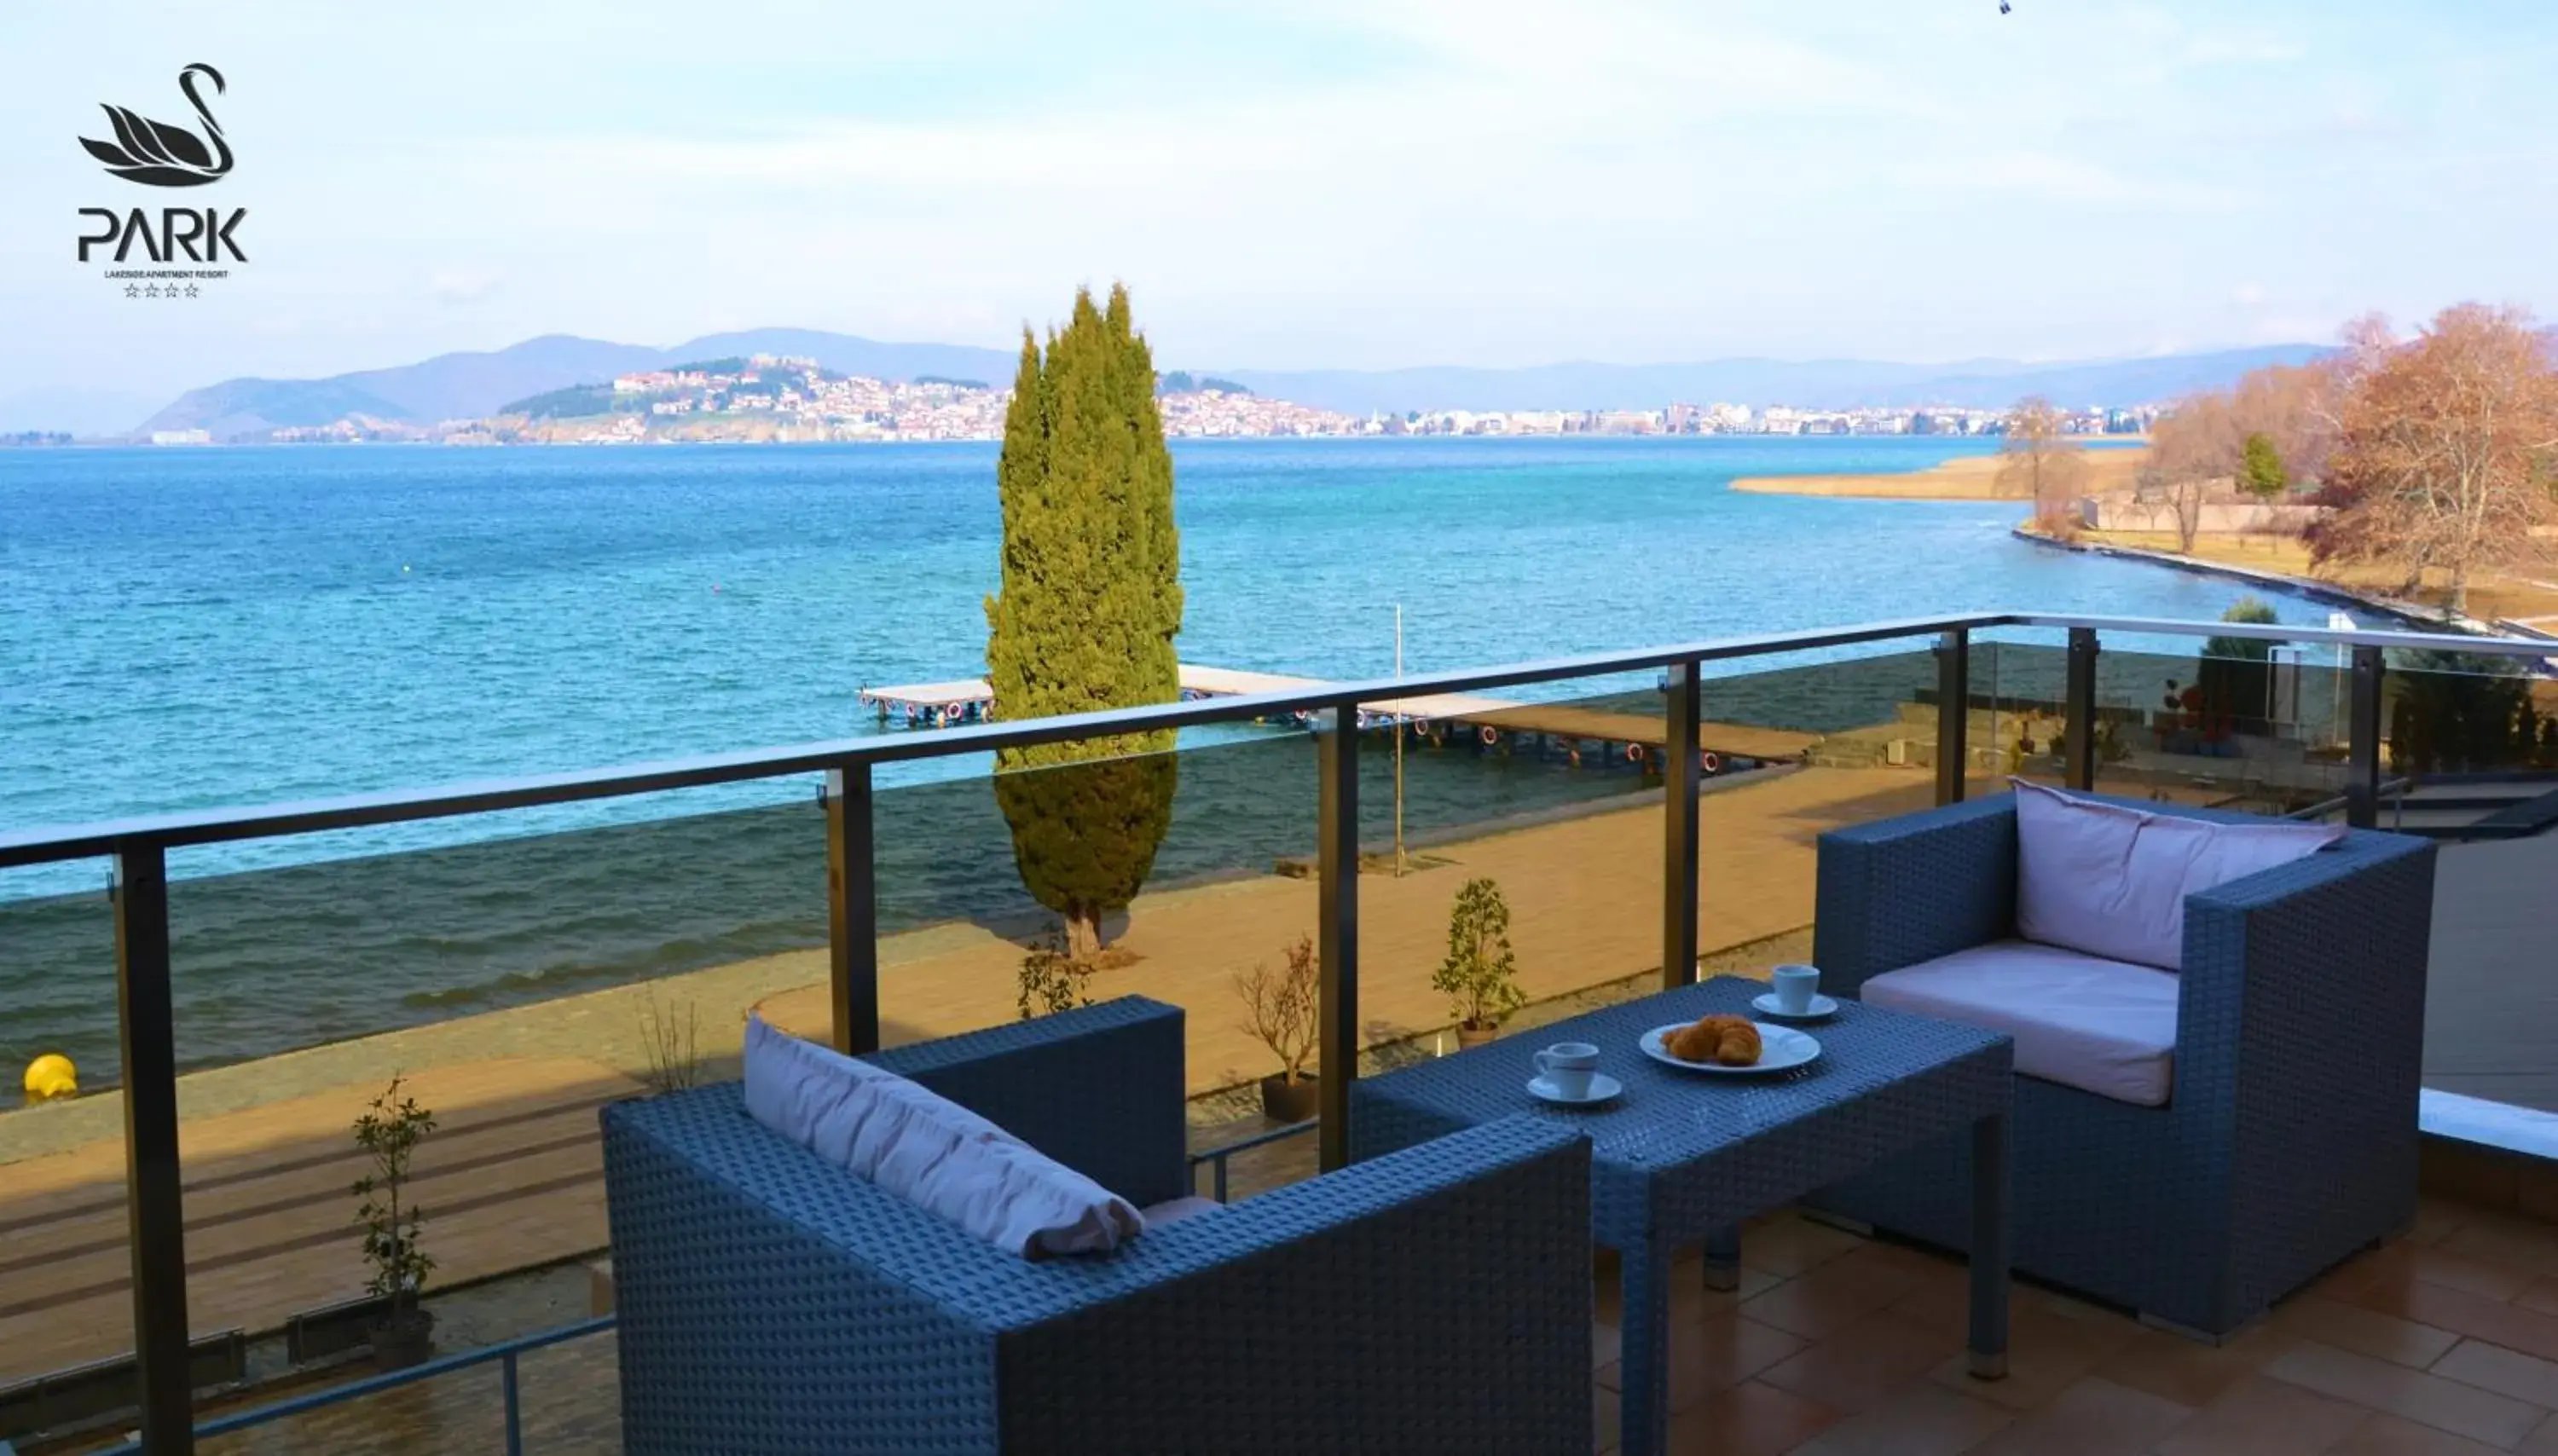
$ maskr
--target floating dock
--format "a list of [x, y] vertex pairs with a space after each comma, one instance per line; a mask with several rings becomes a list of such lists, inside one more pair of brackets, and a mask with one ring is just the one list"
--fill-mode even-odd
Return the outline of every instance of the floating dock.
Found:
[[[1559, 753], [1577, 764], [1593, 752], [1607, 761], [1649, 767], [1666, 745], [1666, 721], [1636, 713], [1611, 712], [1561, 704], [1537, 704], [1478, 695], [1437, 694], [1375, 700], [1360, 705], [1361, 728], [1404, 728], [1437, 747], [1467, 741], [1480, 750]], [[881, 721], [917, 729], [988, 721], [993, 706], [992, 689], [983, 679], [860, 689], [859, 700], [877, 710]], [[1708, 772], [1760, 763], [1799, 761], [1820, 736], [1816, 733], [1711, 722], [1700, 725], [1698, 747]], [[1303, 677], [1185, 663], [1180, 665], [1180, 694], [1185, 701], [1326, 688], [1326, 681]], [[1304, 727], [1302, 714], [1290, 721]]]

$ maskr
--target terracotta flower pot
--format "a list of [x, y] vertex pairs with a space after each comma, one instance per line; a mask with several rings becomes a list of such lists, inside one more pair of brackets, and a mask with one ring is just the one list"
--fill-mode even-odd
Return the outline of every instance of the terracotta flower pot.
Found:
[[1498, 1036], [1498, 1025], [1462, 1022], [1456, 1027], [1458, 1040], [1461, 1050], [1487, 1045]]
[[1296, 1082], [1290, 1083], [1283, 1074], [1274, 1074], [1261, 1079], [1260, 1086], [1263, 1114], [1269, 1119], [1286, 1125], [1308, 1120], [1316, 1115], [1318, 1104], [1318, 1081], [1314, 1074], [1302, 1074]]

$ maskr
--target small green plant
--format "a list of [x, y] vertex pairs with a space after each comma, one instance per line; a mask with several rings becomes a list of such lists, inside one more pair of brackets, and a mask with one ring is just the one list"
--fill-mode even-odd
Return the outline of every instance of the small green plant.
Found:
[[1285, 950], [1285, 966], [1275, 971], [1264, 962], [1233, 978], [1236, 993], [1247, 1008], [1242, 1028], [1269, 1048], [1282, 1064], [1283, 1081], [1293, 1086], [1301, 1081], [1318, 1039], [1320, 981], [1312, 937], [1304, 936]]
[[695, 1002], [682, 1002], [679, 1017], [675, 1005], [661, 1006], [652, 988], [639, 1011], [640, 1030], [648, 1067], [643, 1079], [654, 1092], [663, 1093], [696, 1087], [700, 1082], [701, 1060], [698, 1049], [698, 1010]]
[[1017, 1006], [1021, 1020], [1070, 1009], [1090, 1003], [1083, 986], [1095, 968], [1066, 952], [1062, 937], [1053, 936], [1031, 947], [1022, 960], [1019, 971]]
[[1517, 985], [1515, 957], [1508, 938], [1509, 910], [1496, 882], [1487, 876], [1467, 880], [1452, 906], [1447, 956], [1433, 974], [1432, 986], [1451, 997], [1452, 1012], [1462, 1027], [1472, 1030], [1490, 1029], [1526, 1000]]
[[416, 1146], [438, 1125], [434, 1114], [403, 1093], [404, 1079], [397, 1074], [354, 1124], [354, 1137], [373, 1169], [353, 1183], [351, 1193], [360, 1201], [355, 1220], [363, 1229], [362, 1253], [371, 1269], [367, 1291], [389, 1301], [388, 1325], [396, 1327], [415, 1321], [421, 1289], [436, 1263], [419, 1246], [425, 1209], [404, 1197]]
[[2292, 483], [2287, 469], [2272, 439], [2263, 433], [2254, 433], [2247, 436], [2243, 444], [2238, 482], [2241, 487], [2262, 500], [2271, 501], [2288, 491]]

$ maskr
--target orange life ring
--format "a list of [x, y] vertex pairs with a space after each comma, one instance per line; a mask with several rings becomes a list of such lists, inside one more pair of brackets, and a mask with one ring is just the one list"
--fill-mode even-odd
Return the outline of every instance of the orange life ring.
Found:
[[1705, 750], [1701, 755], [1700, 761], [1702, 769], [1707, 774], [1719, 773], [1722, 763], [1718, 755], [1711, 750]]
[[1645, 754], [1643, 745], [1637, 742], [1630, 742], [1626, 745], [1625, 756], [1630, 762], [1638, 763], [1643, 761]]
[[1479, 742], [1486, 746], [1492, 746], [1497, 744], [1499, 735], [1497, 731], [1493, 727], [1484, 726], [1479, 728]]

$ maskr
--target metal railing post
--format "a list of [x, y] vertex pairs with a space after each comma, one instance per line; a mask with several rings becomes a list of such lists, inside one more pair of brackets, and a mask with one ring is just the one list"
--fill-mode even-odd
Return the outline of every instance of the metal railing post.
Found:
[[825, 799], [828, 859], [829, 968], [832, 1043], [837, 1050], [853, 1055], [878, 1050], [880, 1025], [872, 775], [866, 760], [827, 771]]
[[2097, 634], [2093, 628], [2071, 627], [2068, 632], [2064, 702], [2065, 781], [2069, 788], [2084, 791], [2094, 788], [2096, 757], [2096, 672], [2099, 648]]
[[112, 895], [127, 1162], [127, 1207], [142, 1444], [149, 1456], [186, 1456], [194, 1450], [188, 1299], [177, 1102], [168, 887], [164, 849], [148, 841], [119, 845]]
[[1939, 806], [1961, 802], [1965, 798], [1968, 766], [1969, 673], [1967, 629], [1956, 628], [1941, 634], [1935, 649], [1938, 671], [1938, 706], [1935, 801]]
[[522, 1456], [518, 1359], [514, 1351], [508, 1350], [501, 1359], [501, 1385], [504, 1412], [504, 1447], [506, 1456]]
[[2382, 695], [2384, 664], [2382, 649], [2375, 646], [2357, 646], [2352, 650], [2347, 748], [2346, 819], [2352, 829], [2376, 828], [2379, 785], [2379, 754], [2382, 732]]
[[1359, 759], [1358, 712], [1356, 703], [1340, 703], [1318, 716], [1316, 735], [1319, 784], [1318, 863], [1319, 1066], [1319, 1166], [1328, 1172], [1349, 1163], [1350, 1086], [1355, 1077], [1358, 1051], [1357, 968], [1358, 783]]
[[1663, 778], [1664, 782], [1664, 819], [1662, 982], [1665, 990], [1687, 985], [1696, 980], [1699, 936], [1699, 820], [1701, 694], [1699, 664], [1692, 660], [1672, 664], [1667, 670]]

